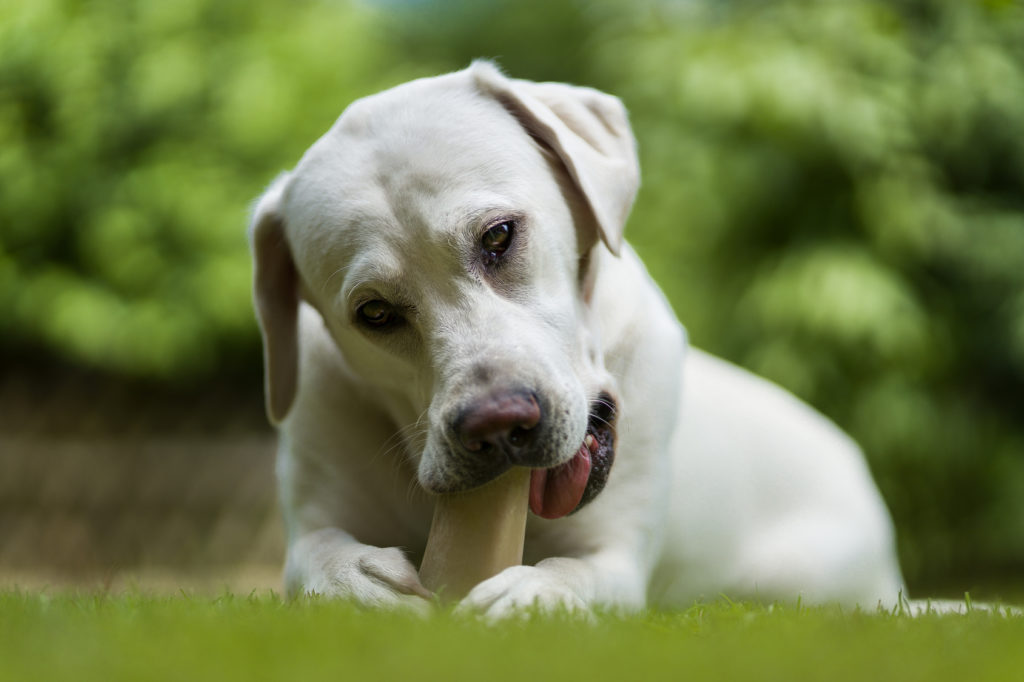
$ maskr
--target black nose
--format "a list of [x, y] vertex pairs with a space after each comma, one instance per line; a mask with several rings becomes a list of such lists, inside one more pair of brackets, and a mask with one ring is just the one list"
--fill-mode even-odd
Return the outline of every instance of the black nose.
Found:
[[464, 449], [472, 453], [484, 453], [494, 450], [502, 451], [513, 463], [518, 461], [519, 455], [533, 443], [536, 430], [542, 419], [541, 410], [534, 395], [525, 391], [503, 391], [491, 394], [464, 409], [455, 420], [454, 429], [457, 439]]

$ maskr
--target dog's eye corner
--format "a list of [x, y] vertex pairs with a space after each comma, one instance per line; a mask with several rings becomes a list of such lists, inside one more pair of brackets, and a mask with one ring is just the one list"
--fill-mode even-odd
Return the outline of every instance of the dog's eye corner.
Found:
[[483, 260], [485, 265], [490, 266], [496, 264], [512, 244], [517, 227], [516, 221], [510, 219], [494, 224], [485, 231], [481, 237], [480, 243]]
[[356, 309], [356, 316], [359, 321], [365, 325], [372, 328], [379, 329], [392, 325], [399, 319], [397, 312], [391, 304], [385, 301], [376, 299], [365, 302]]

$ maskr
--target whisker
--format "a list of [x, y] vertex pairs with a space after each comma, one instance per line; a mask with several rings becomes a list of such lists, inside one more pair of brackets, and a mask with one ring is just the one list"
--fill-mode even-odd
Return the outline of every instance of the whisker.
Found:
[[385, 457], [391, 455], [395, 450], [399, 448], [421, 439], [428, 433], [429, 426], [424, 423], [424, 418], [427, 414], [429, 407], [419, 415], [415, 421], [397, 429], [391, 436], [382, 443], [374, 458]]
[[413, 477], [408, 480], [406, 487], [405, 496], [406, 502], [412, 502], [417, 495], [422, 492], [422, 491], [417, 478]]
[[325, 293], [327, 286], [330, 282], [335, 276], [348, 270], [352, 264], [340, 267], [333, 272], [324, 282], [321, 288], [321, 293]]
[[614, 428], [617, 416], [617, 406], [614, 400], [602, 393], [591, 402], [588, 418], [591, 423], [602, 424], [610, 428]]

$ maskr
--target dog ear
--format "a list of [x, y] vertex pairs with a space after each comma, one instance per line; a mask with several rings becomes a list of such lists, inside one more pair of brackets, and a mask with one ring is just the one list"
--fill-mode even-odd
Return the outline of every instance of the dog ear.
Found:
[[506, 78], [491, 62], [477, 61], [470, 68], [470, 73], [479, 88], [500, 101], [530, 133], [552, 149], [559, 157], [582, 194], [592, 214], [599, 235], [610, 251], [616, 255], [620, 253], [624, 227], [639, 185], [639, 169], [635, 140], [630, 127], [626, 110], [618, 98], [590, 88], [554, 83], [537, 83]]
[[283, 218], [280, 212], [280, 203], [288, 178], [286, 174], [278, 177], [257, 202], [248, 233], [254, 264], [254, 301], [264, 347], [265, 391], [267, 412], [271, 421], [277, 425], [286, 415], [295, 397], [298, 369], [297, 324], [299, 297], [298, 277], [286, 238]]

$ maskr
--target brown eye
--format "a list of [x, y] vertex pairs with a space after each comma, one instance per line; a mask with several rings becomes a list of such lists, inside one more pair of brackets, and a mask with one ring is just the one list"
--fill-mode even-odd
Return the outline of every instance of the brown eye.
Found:
[[507, 250], [511, 245], [515, 229], [515, 223], [512, 221], [506, 221], [495, 225], [488, 229], [483, 235], [481, 239], [481, 244], [484, 261], [486, 265], [493, 265]]
[[387, 302], [380, 300], [372, 300], [363, 304], [358, 308], [357, 313], [360, 320], [366, 324], [373, 327], [378, 328], [384, 327], [392, 323], [396, 318], [396, 314], [394, 308]]

